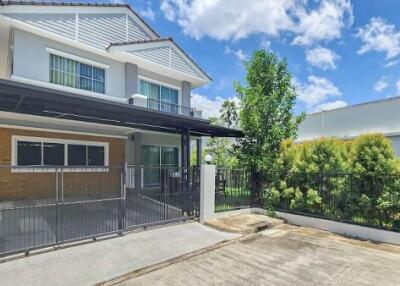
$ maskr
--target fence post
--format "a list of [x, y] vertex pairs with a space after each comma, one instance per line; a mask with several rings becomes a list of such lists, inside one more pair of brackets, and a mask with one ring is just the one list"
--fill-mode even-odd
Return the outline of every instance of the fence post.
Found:
[[56, 203], [55, 208], [56, 206], [56, 221], [55, 236], [56, 242], [58, 245], [59, 241], [59, 219], [60, 221], [59, 214], [59, 177], [58, 168], [55, 168], [55, 180], [56, 188], [55, 193]]
[[120, 202], [120, 208], [118, 222], [118, 226], [119, 234], [121, 234], [125, 227], [125, 216], [126, 196], [126, 182], [128, 167], [127, 163], [125, 162], [121, 169], [121, 176], [120, 181], [121, 185]]
[[215, 208], [215, 185], [216, 165], [201, 165], [200, 182], [200, 222], [203, 223], [210, 219], [214, 216]]

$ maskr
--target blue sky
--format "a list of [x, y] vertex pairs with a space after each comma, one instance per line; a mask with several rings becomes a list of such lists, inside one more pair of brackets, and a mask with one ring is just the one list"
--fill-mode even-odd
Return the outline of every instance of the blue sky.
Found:
[[145, 18], [152, 27], [163, 36], [172, 36], [214, 80], [212, 84], [193, 90], [192, 101], [198, 108], [206, 111], [206, 115], [216, 115], [223, 99], [236, 98], [231, 82], [243, 79], [245, 75], [242, 63], [255, 49], [266, 48], [287, 59], [299, 94], [295, 112], [311, 112], [400, 95], [400, 18], [398, 14], [400, 7], [400, 0], [251, 0], [162, 0], [158, 1], [136, 0], [129, 0], [128, 3]]

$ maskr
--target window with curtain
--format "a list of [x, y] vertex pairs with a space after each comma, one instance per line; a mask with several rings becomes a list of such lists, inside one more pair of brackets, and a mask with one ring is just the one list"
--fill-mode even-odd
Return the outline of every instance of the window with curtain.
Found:
[[164, 111], [172, 113], [178, 113], [178, 90], [174, 89], [164, 86], [152, 83], [144, 80], [140, 80], [140, 93], [146, 96], [150, 99], [148, 102], [148, 108]]
[[56, 55], [50, 54], [50, 82], [54, 84], [95, 92], [105, 94], [105, 70], [101, 68], [96, 67], [73, 60]]
[[161, 172], [161, 167], [167, 167], [169, 168], [174, 167], [178, 167], [179, 155], [179, 149], [176, 147], [169, 147], [150, 145], [142, 145], [142, 165], [144, 165], [144, 185], [147, 186], [156, 185], [160, 184]]

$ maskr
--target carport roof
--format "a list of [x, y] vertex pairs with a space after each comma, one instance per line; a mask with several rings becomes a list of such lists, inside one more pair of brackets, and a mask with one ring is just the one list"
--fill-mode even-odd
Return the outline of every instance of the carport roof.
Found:
[[230, 137], [242, 137], [243, 133], [239, 130], [216, 126], [211, 125], [208, 120], [181, 115], [167, 113], [131, 105], [127, 103], [112, 101], [38, 86], [18, 82], [9, 80], [0, 79], [0, 110], [4, 111], [43, 116], [51, 118], [59, 118], [111, 125], [122, 126], [155, 131], [171, 133], [178, 133], [189, 128], [192, 135], [201, 136]]

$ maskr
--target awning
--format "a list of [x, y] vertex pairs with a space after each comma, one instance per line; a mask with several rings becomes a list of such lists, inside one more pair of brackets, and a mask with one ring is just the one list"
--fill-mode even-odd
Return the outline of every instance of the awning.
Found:
[[216, 126], [212, 126], [208, 120], [181, 115], [172, 114], [131, 105], [130, 104], [108, 100], [67, 92], [42, 87], [9, 80], [0, 79], [0, 110], [4, 111], [43, 116], [53, 118], [59, 118], [111, 125], [122, 126], [154, 131], [172, 133], [180, 133], [184, 130], [189, 129], [192, 135], [199, 136], [228, 137], [242, 137], [243, 133], [239, 130]]

